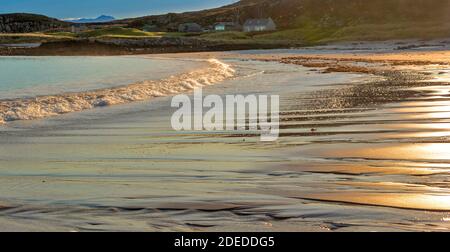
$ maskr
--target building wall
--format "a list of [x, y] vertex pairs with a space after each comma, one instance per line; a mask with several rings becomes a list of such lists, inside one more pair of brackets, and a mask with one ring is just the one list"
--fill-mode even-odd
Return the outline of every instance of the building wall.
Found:
[[253, 26], [244, 26], [244, 31], [247, 32], [254, 32], [271, 31], [275, 30], [277, 29], [273, 26], [267, 25], [257, 25]]
[[216, 31], [225, 31], [226, 30], [226, 26], [224, 25], [216, 25], [215, 28]]
[[276, 25], [271, 19], [269, 23], [268, 21], [267, 24], [261, 25], [244, 25], [243, 29], [245, 33], [246, 32], [256, 32], [269, 31], [273, 31], [277, 29]]
[[179, 24], [178, 31], [181, 32], [202, 32], [202, 30], [203, 30], [201, 26], [196, 24], [181, 24], [180, 26]]

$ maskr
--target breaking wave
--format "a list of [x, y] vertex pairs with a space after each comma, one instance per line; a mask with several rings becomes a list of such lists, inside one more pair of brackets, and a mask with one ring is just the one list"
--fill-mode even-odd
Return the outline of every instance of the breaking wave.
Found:
[[86, 110], [98, 107], [122, 104], [158, 97], [174, 95], [193, 90], [195, 88], [211, 85], [225, 80], [234, 76], [235, 71], [228, 65], [215, 59], [210, 59], [208, 67], [156, 81], [145, 81], [125, 86], [75, 93], [68, 93], [56, 95], [41, 96], [32, 98], [17, 99], [0, 101], [0, 124], [12, 121], [21, 120], [30, 120]]

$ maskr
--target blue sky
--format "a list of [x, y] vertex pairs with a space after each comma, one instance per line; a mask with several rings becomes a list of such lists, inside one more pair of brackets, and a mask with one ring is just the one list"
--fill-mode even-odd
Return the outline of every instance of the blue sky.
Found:
[[96, 17], [103, 14], [107, 15], [111, 15], [117, 18], [121, 18], [141, 16], [152, 14], [158, 14], [170, 12], [178, 12], [216, 7], [235, 2], [237, 0], [0, 0], [0, 13], [22, 12], [43, 14], [49, 16], [63, 19], [85, 17]]

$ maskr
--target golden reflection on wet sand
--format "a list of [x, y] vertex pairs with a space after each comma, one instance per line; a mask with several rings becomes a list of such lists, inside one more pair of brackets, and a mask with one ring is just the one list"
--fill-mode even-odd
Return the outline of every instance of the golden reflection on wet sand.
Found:
[[[356, 158], [376, 160], [401, 160], [429, 162], [439, 161], [440, 162], [446, 162], [450, 160], [450, 143], [430, 143], [424, 144], [416, 143], [414, 144], [381, 144], [359, 145], [354, 144], [340, 149], [335, 146], [336, 148], [324, 153], [327, 157], [344, 158]], [[321, 150], [315, 150], [315, 153], [321, 153]], [[332, 146], [326, 146], [325, 150]]]
[[305, 195], [302, 199], [307, 199], [320, 200], [332, 202], [338, 202], [356, 204], [361, 204], [373, 206], [381, 206], [398, 208], [402, 209], [425, 210], [429, 211], [450, 212], [450, 195], [446, 194], [439, 195], [429, 194], [401, 193], [388, 193], [384, 192], [382, 193], [348, 192], [346, 193], [334, 193]]
[[[252, 230], [303, 230], [434, 230], [449, 229], [448, 214], [450, 210], [450, 140], [450, 101], [444, 84], [436, 83], [424, 87], [422, 83], [401, 83], [405, 78], [395, 76], [389, 82], [360, 83], [349, 81], [350, 77], [332, 73], [326, 75], [293, 66], [243, 61], [238, 63], [249, 69], [257, 68], [259, 74], [212, 87], [212, 92], [232, 93], [237, 91], [247, 93], [267, 91], [281, 95], [283, 106], [281, 136], [278, 142], [268, 144], [258, 143], [259, 136], [243, 135], [232, 136], [219, 132], [173, 132], [167, 123], [171, 114], [167, 103], [163, 103], [159, 118], [147, 107], [139, 109], [139, 113], [120, 113], [124, 118], [113, 117], [95, 124], [89, 118], [97, 118], [96, 113], [78, 125], [78, 120], [67, 129], [43, 125], [43, 131], [7, 132], [1, 140], [0, 153], [1, 191], [15, 199], [29, 200], [30, 194], [48, 205], [42, 208], [16, 207], [10, 212], [53, 221], [59, 225], [61, 215], [67, 219], [63, 224], [81, 230], [193, 230], [197, 231]], [[309, 75], [311, 83], [321, 83], [320, 88], [312, 87], [309, 94], [303, 85]], [[65, 204], [75, 209], [69, 214]], [[398, 90], [390, 85], [403, 85]], [[93, 227], [88, 224], [93, 221], [97, 224]], [[341, 77], [342, 83], [335, 83]]]
[[287, 195], [304, 199], [340, 203], [346, 203], [397, 208], [448, 212], [450, 208], [449, 174], [450, 166], [450, 99], [450, 87], [444, 82], [447, 76], [441, 73], [428, 85], [418, 84], [418, 88], [411, 85], [410, 90], [414, 90], [418, 95], [407, 97], [403, 101], [384, 104], [374, 111], [367, 112], [365, 117], [336, 118], [332, 115], [323, 115], [322, 124], [327, 126], [318, 129], [321, 134], [311, 134], [311, 143], [299, 145], [294, 152], [310, 161], [297, 160], [285, 165], [284, 169], [292, 171], [305, 171], [317, 174], [334, 175], [339, 177], [326, 177], [321, 186], [314, 186], [310, 192], [289, 192]]

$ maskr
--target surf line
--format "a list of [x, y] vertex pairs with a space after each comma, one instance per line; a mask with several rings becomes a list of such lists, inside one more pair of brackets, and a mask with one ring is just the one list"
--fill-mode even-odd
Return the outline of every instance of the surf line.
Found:
[[0, 125], [13, 121], [22, 120], [30, 120], [60, 115], [73, 112], [77, 112], [95, 108], [146, 100], [151, 98], [169, 96], [189, 92], [195, 88], [200, 87], [214, 85], [234, 76], [235, 72], [232, 67], [216, 59], [208, 59], [208, 67], [199, 69], [194, 71], [173, 76], [165, 79], [144, 81], [128, 85], [110, 88], [81, 92], [39, 96], [28, 98], [21, 98], [9, 100], [0, 100]]
[[[202, 88], [194, 88], [193, 101], [189, 95], [177, 95], [172, 98], [171, 106], [179, 109], [173, 113], [171, 120], [172, 128], [176, 131], [221, 131], [234, 132], [237, 134], [242, 134], [242, 132], [258, 132], [261, 136], [260, 140], [264, 142], [272, 142], [278, 140], [279, 136], [279, 95], [257, 95], [251, 94], [246, 96], [242, 95], [226, 95], [224, 98], [218, 95], [210, 95], [203, 97], [203, 93]], [[209, 110], [204, 111], [205, 108]]]

